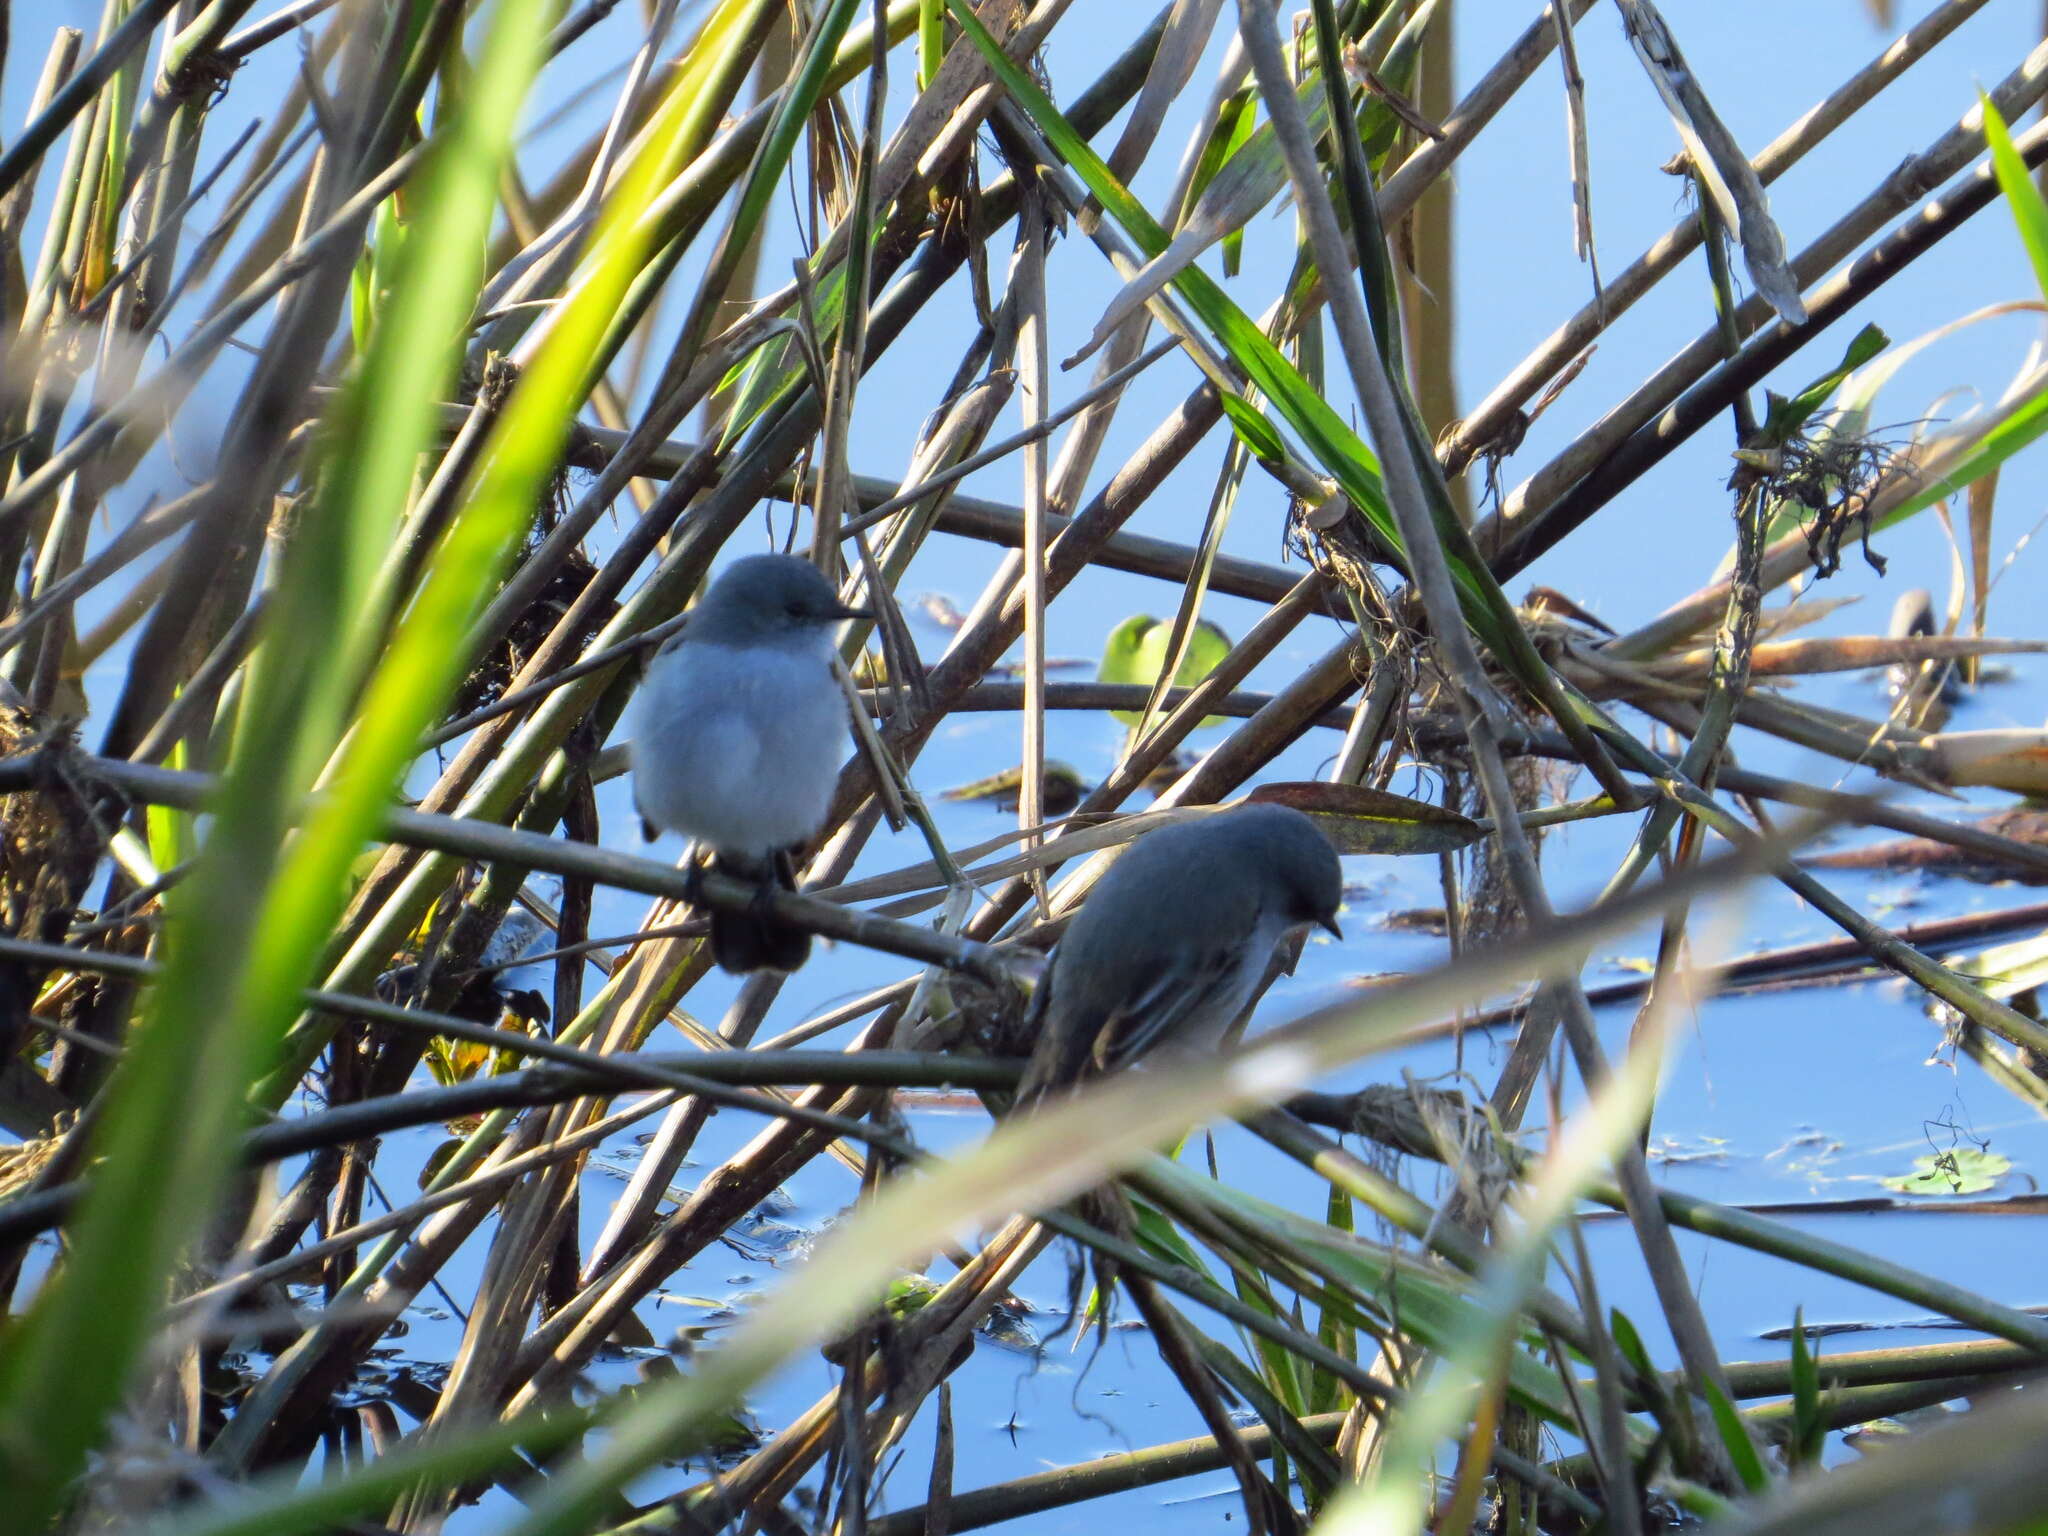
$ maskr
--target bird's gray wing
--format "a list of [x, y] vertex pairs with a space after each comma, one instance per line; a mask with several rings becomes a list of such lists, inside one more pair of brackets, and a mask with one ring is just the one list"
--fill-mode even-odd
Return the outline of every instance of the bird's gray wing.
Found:
[[1230, 1020], [1213, 1018], [1217, 1010], [1232, 1006], [1241, 988], [1243, 967], [1265, 960], [1247, 954], [1244, 933], [1232, 932], [1224, 941], [1198, 951], [1182, 951], [1175, 962], [1160, 966], [1107, 1016], [1090, 1058], [1098, 1069], [1121, 1067], [1184, 1034], [1207, 1024], [1219, 1031]]
[[[1125, 1065], [1231, 1002], [1237, 986], [1243, 948], [1236, 944], [1220, 944], [1204, 952], [1187, 952], [1152, 966], [1150, 975], [1132, 976], [1127, 969], [1110, 978], [1116, 995], [1103, 997], [1101, 987], [1062, 991], [1061, 968], [1056, 965], [1033, 1002], [1038, 1027], [1036, 1041], [1016, 1096], [1018, 1106], [1027, 1105], [1053, 1091]], [[1116, 984], [1127, 978], [1135, 985], [1130, 990]]]

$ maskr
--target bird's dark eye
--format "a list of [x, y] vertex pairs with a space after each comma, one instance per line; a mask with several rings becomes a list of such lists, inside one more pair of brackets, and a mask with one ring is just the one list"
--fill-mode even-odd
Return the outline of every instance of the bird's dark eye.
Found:
[[803, 605], [793, 602], [786, 605], [785, 612], [787, 616], [793, 619], [801, 619], [807, 616]]

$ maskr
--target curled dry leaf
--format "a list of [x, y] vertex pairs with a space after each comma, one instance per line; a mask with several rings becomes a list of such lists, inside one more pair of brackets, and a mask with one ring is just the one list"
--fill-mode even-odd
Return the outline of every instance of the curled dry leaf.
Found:
[[1475, 821], [1437, 805], [1362, 786], [1315, 781], [1294, 781], [1260, 785], [1246, 797], [1248, 803], [1272, 803], [1286, 805], [1309, 814], [1341, 854], [1429, 854], [1453, 851], [1472, 845], [1485, 833]]

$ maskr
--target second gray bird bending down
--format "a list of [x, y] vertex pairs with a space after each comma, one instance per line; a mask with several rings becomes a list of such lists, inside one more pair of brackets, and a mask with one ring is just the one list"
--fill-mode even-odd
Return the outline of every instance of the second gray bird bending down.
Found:
[[[790, 853], [814, 837], [828, 810], [847, 742], [846, 704], [832, 669], [836, 625], [868, 614], [845, 606], [827, 578], [811, 563], [793, 556], [761, 554], [729, 565], [691, 611], [683, 630], [658, 650], [637, 693], [630, 751], [635, 803], [646, 825], [695, 838], [710, 867], [758, 883], [764, 894], [795, 886]], [[726, 971], [796, 970], [809, 955], [810, 935], [774, 921], [764, 902], [754, 912], [710, 914], [713, 958]]]
[[1122, 1067], [1154, 1049], [1183, 1053], [1215, 1048], [1249, 1003], [1281, 939], [1310, 924], [1342, 937], [1335, 917], [1343, 897], [1339, 857], [1308, 816], [1280, 805], [1254, 804], [1148, 834], [1123, 854], [1095, 886], [1058, 945], [1032, 1008], [1040, 1028], [1015, 1101], [1020, 1108], [1093, 1074]]

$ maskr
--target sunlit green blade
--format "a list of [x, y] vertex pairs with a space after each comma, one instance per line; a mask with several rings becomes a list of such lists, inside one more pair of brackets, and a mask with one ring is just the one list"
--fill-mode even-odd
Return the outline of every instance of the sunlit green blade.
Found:
[[0, 1479], [20, 1530], [47, 1526], [141, 1365], [146, 1339], [180, 1255], [204, 1222], [227, 1169], [247, 1084], [268, 1064], [339, 902], [346, 865], [382, 810], [397, 770], [362, 791], [356, 834], [338, 859], [318, 857], [338, 840], [313, 828], [282, 854], [290, 808], [338, 737], [363, 650], [361, 604], [400, 513], [419, 451], [426, 446], [476, 288], [478, 262], [520, 105], [541, 62], [552, 0], [505, 0], [492, 15], [473, 82], [424, 173], [422, 222], [385, 324], [331, 428], [330, 475], [305, 518], [281, 579], [280, 608], [292, 617], [267, 635], [203, 859], [171, 903], [166, 964], [151, 1013], [110, 1084], [98, 1145], [103, 1160], [72, 1228], [68, 1260], [9, 1338], [0, 1366]]

